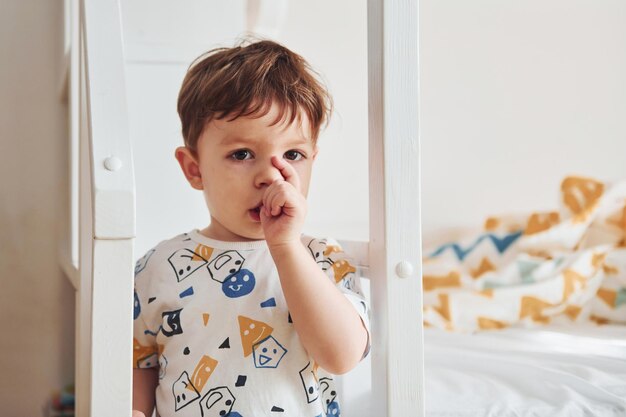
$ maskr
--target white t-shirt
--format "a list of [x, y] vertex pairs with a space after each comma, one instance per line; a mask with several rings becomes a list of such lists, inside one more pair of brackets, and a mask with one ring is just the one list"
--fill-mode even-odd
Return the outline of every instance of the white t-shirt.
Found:
[[[264, 416], [337, 416], [340, 411], [333, 376], [317, 366], [302, 345], [292, 323], [274, 262], [265, 241], [227, 242], [210, 239], [194, 230], [160, 243], [138, 260], [135, 269], [134, 344], [133, 364], [135, 368], [159, 367], [159, 384], [156, 390], [157, 411], [162, 416], [241, 417]], [[327, 275], [353, 305], [369, 332], [369, 306], [361, 290], [358, 271], [335, 241], [303, 236], [301, 241]]]

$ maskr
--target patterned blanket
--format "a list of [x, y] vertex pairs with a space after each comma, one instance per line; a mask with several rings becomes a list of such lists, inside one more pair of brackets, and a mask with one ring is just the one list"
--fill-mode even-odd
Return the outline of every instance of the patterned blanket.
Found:
[[485, 221], [483, 232], [431, 249], [424, 249], [423, 276], [425, 325], [456, 331], [471, 331], [503, 328], [513, 326], [531, 327], [551, 323], [565, 322], [626, 323], [626, 181], [610, 184], [588, 178], [566, 177], [561, 184], [561, 207], [558, 211], [490, 217]]

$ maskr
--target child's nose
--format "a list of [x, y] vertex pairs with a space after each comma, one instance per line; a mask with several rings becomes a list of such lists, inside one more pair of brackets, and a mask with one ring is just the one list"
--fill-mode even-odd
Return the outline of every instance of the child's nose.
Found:
[[256, 187], [268, 186], [278, 179], [283, 179], [283, 178], [280, 172], [272, 163], [271, 158], [260, 163], [261, 167], [259, 169], [255, 178], [255, 183]]

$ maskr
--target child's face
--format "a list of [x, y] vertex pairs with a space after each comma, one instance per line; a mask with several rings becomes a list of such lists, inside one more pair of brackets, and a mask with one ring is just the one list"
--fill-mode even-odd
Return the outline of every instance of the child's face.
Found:
[[264, 117], [241, 117], [231, 121], [226, 119], [212, 121], [206, 125], [197, 143], [197, 158], [194, 158], [187, 148], [182, 147], [177, 149], [176, 156], [188, 180], [194, 188], [202, 190], [211, 216], [211, 224], [203, 232], [211, 238], [230, 241], [258, 240], [265, 239], [261, 223], [253, 212], [261, 203], [266, 189], [274, 180], [283, 178], [280, 172], [271, 162], [272, 155], [282, 158], [294, 168], [299, 177], [300, 192], [307, 197], [313, 163], [317, 153], [317, 148], [310, 137], [309, 123], [305, 115], [288, 125], [288, 120], [271, 125], [279, 113], [278, 105], [272, 105], [270, 110]]

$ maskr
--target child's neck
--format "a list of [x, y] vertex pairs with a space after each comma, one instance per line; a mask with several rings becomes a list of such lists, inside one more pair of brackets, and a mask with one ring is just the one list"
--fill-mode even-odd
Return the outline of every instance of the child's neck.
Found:
[[220, 241], [239, 243], [240, 242], [250, 242], [266, 240], [263, 238], [255, 239], [242, 236], [238, 235], [223, 227], [216, 227], [214, 223], [212, 223], [204, 229], [198, 231], [200, 234], [208, 238]]

